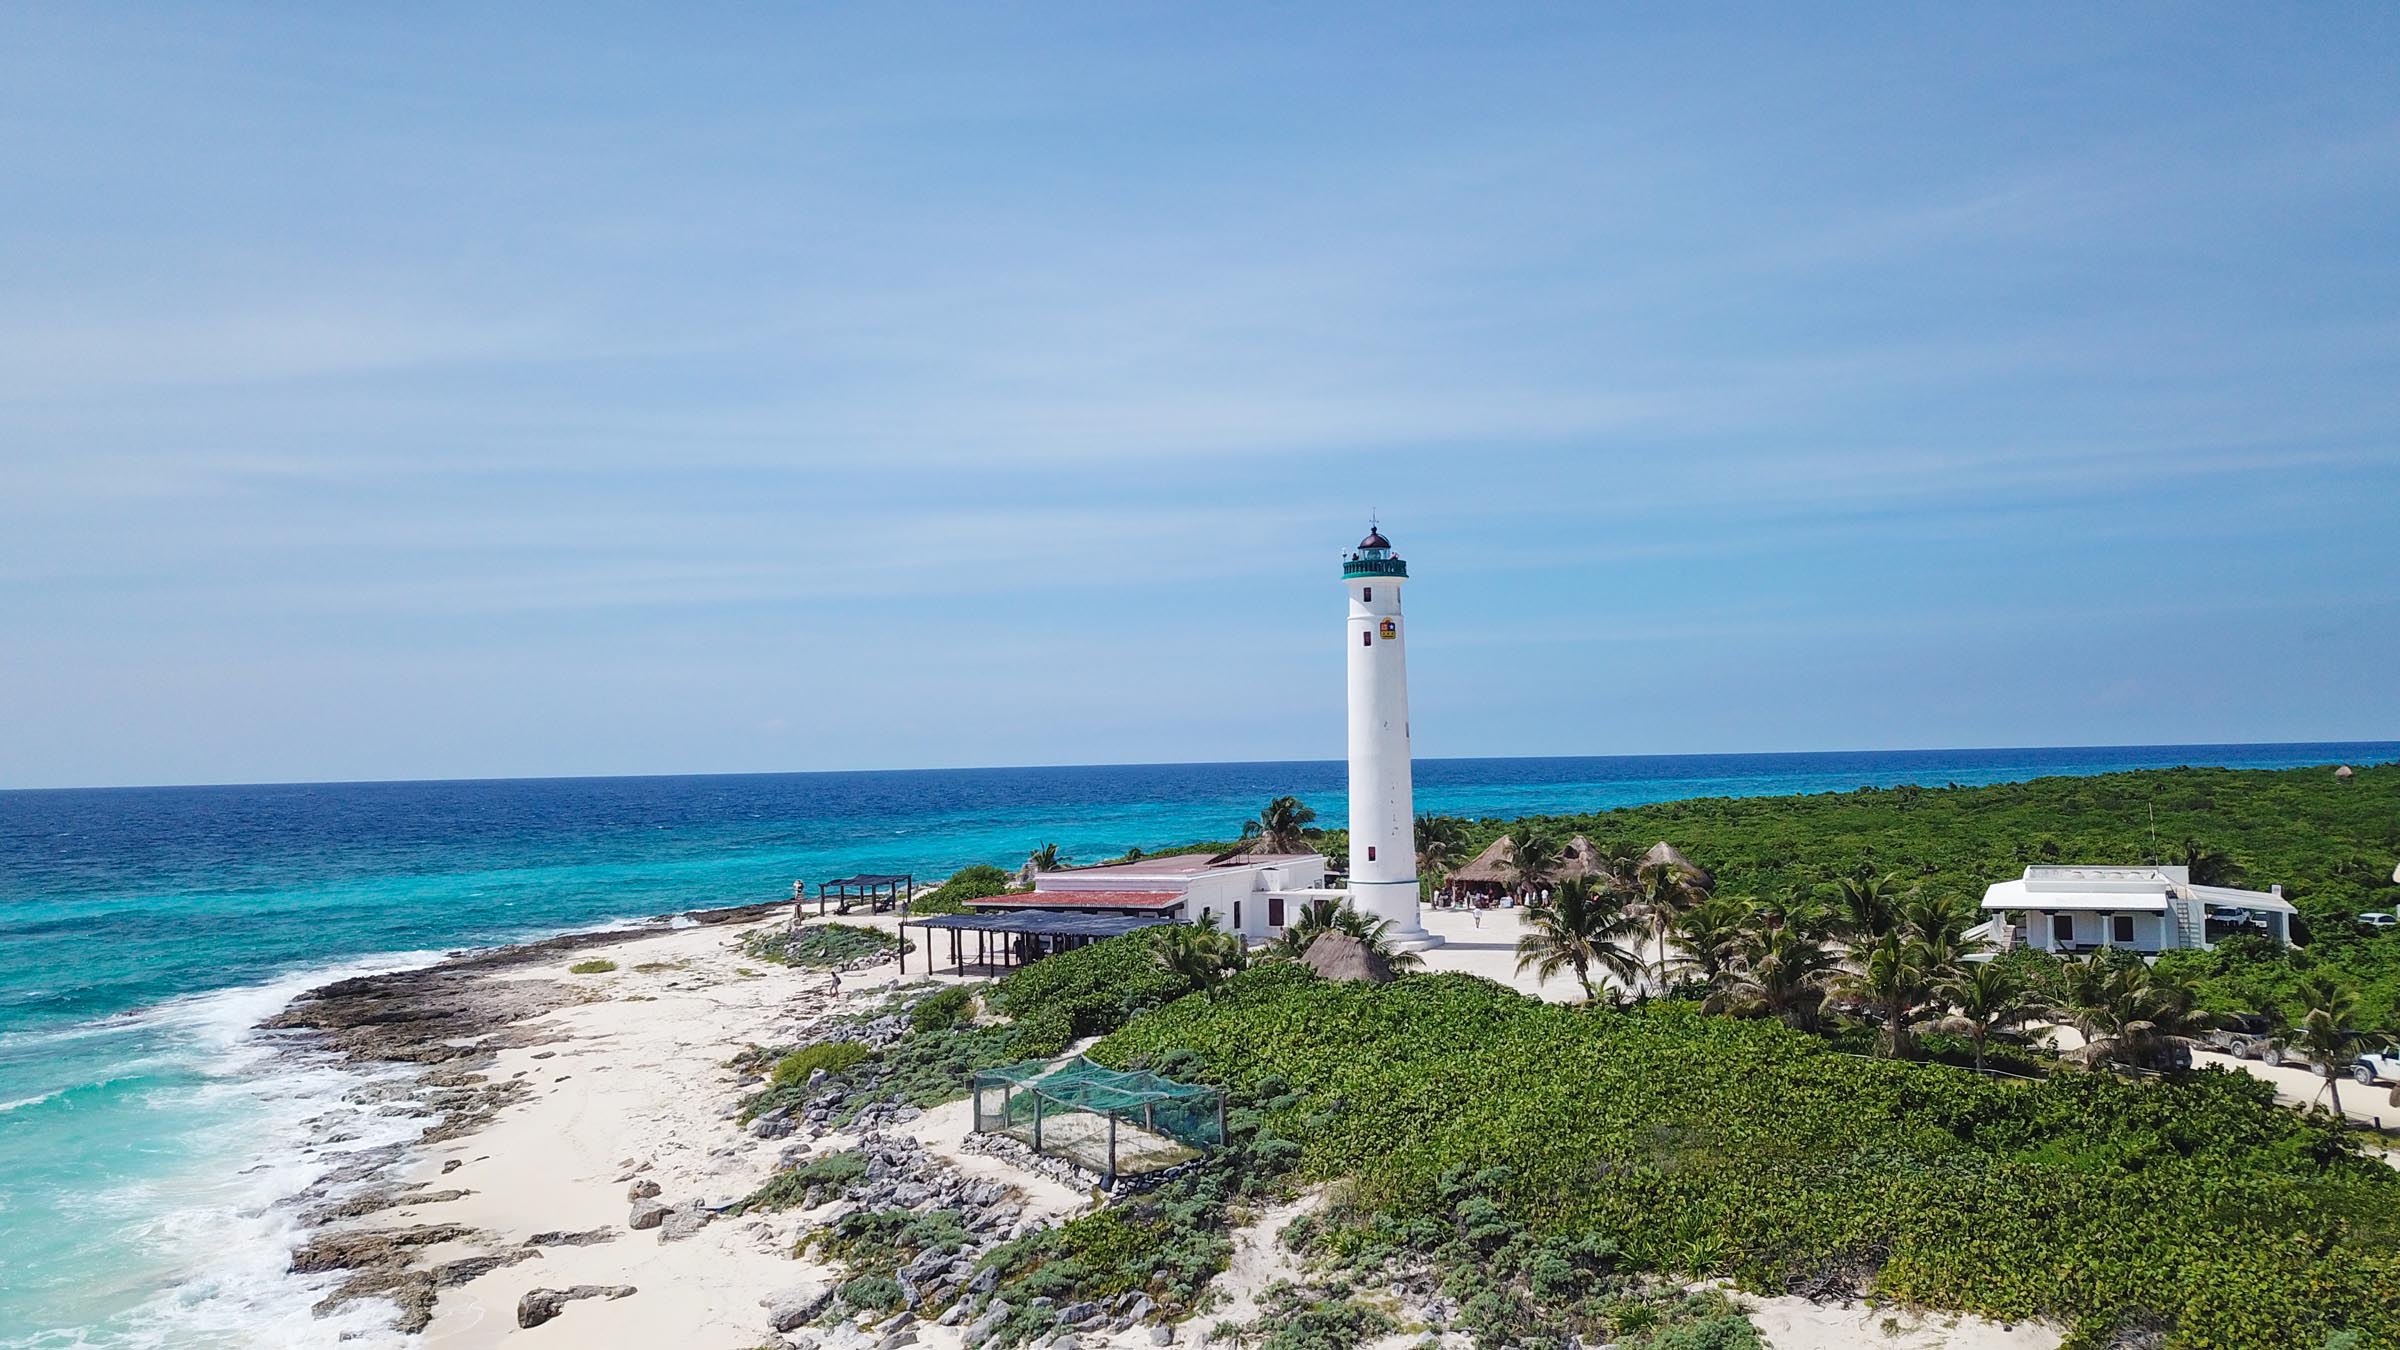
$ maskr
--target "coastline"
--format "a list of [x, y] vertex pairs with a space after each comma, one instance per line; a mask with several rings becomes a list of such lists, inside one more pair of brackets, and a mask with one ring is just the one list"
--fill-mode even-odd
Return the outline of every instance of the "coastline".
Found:
[[[891, 959], [845, 972], [837, 1001], [823, 971], [769, 964], [741, 954], [741, 937], [785, 923], [788, 902], [697, 912], [638, 929], [576, 934], [454, 957], [428, 967], [334, 982], [306, 993], [261, 1026], [299, 1054], [340, 1054], [367, 1077], [352, 1099], [380, 1116], [414, 1123], [414, 1140], [368, 1149], [282, 1204], [298, 1222], [291, 1274], [322, 1291], [317, 1310], [353, 1327], [363, 1311], [388, 1324], [391, 1343], [472, 1350], [524, 1335], [582, 1347], [775, 1344], [762, 1300], [797, 1283], [834, 1281], [832, 1269], [792, 1255], [799, 1236], [817, 1224], [789, 1211], [737, 1219], [713, 1213], [751, 1192], [793, 1157], [866, 1143], [925, 1150], [930, 1164], [1007, 1194], [1018, 1225], [1050, 1221], [1088, 1205], [1085, 1192], [966, 1151], [967, 1103], [902, 1114], [886, 1133], [793, 1138], [742, 1128], [737, 1101], [759, 1078], [727, 1063], [746, 1044], [814, 1040], [827, 1020], [873, 1008], [902, 977]], [[523, 1327], [523, 1307], [536, 1290], [576, 1291], [536, 1327]], [[569, 965], [613, 961], [615, 970], [577, 975]], [[341, 1143], [342, 1123], [328, 1118], [324, 1144]], [[844, 920], [890, 929], [891, 915]]]
[[[851, 1202], [743, 1215], [717, 1213], [799, 1159], [855, 1148], [888, 1161], [890, 1184], [922, 1184], [940, 1205], [955, 1200], [984, 1246], [1091, 1209], [1092, 1192], [968, 1147], [968, 1102], [882, 1111], [866, 1128], [745, 1128], [737, 1104], [760, 1078], [729, 1063], [744, 1046], [821, 1040], [840, 1017], [847, 1036], [901, 984], [960, 982], [886, 959], [844, 972], [836, 1001], [823, 971], [763, 963], [741, 952], [742, 937], [786, 922], [788, 903], [697, 913], [635, 929], [568, 935], [316, 987], [262, 1025], [294, 1055], [341, 1055], [361, 1077], [349, 1100], [370, 1118], [405, 1123], [416, 1138], [359, 1149], [321, 1181], [279, 1203], [294, 1219], [291, 1279], [309, 1283], [327, 1342], [466, 1350], [509, 1344], [651, 1350], [654, 1346], [966, 1350], [975, 1329], [902, 1318], [875, 1328], [780, 1326], [779, 1312], [821, 1300], [844, 1276], [798, 1246]], [[1747, 1295], [1740, 1298], [1776, 1350], [1838, 1350], [1869, 1332], [1891, 1350], [2051, 1350], [2055, 1328]], [[1321, 1197], [1260, 1211], [1233, 1235], [1238, 1256], [1216, 1280], [1222, 1312], [1257, 1311], [1269, 1285], [1298, 1275], [1296, 1259], [1275, 1241], [1282, 1225]], [[1435, 964], [1509, 981], [1502, 960], [1515, 919], [1428, 916], [1460, 931]], [[1085, 1350], [1199, 1343], [1208, 1330], [1198, 1321], [1181, 1328], [1132, 1324], [1078, 1335]], [[323, 1146], [345, 1142], [358, 1113], [324, 1118]], [[1423, 1335], [1384, 1336], [1375, 1350], [1411, 1350]], [[894, 917], [851, 915], [840, 922], [892, 930]], [[616, 969], [578, 976], [569, 966], [602, 959]], [[1468, 1350], [1456, 1332], [1442, 1336], [1443, 1350]], [[1525, 992], [1568, 998], [1566, 986]]]

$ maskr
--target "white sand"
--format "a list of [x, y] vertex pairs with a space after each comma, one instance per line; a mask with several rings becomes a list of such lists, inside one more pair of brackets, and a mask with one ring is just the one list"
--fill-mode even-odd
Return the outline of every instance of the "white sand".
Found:
[[2003, 1324], [1977, 1318], [1942, 1314], [1923, 1314], [1865, 1304], [1822, 1304], [1796, 1297], [1761, 1298], [1735, 1295], [1773, 1350], [1857, 1350], [1863, 1346], [1885, 1350], [2055, 1350], [2064, 1338], [2057, 1329], [2034, 1322]]
[[[771, 1342], [761, 1299], [802, 1279], [834, 1273], [790, 1254], [809, 1221], [797, 1213], [719, 1219], [673, 1244], [627, 1228], [630, 1174], [659, 1182], [664, 1204], [732, 1201], [760, 1185], [789, 1140], [754, 1140], [727, 1115], [741, 1091], [725, 1061], [746, 1044], [796, 1041], [828, 1005], [825, 975], [750, 961], [737, 951], [744, 928], [711, 927], [630, 939], [494, 978], [562, 978], [587, 984], [602, 999], [560, 1011], [538, 1025], [556, 1037], [543, 1045], [503, 1050], [488, 1075], [497, 1081], [522, 1075], [531, 1092], [478, 1132], [431, 1148], [403, 1179], [473, 1192], [462, 1199], [388, 1210], [364, 1221], [377, 1227], [419, 1222], [465, 1223], [513, 1245], [540, 1231], [613, 1230], [611, 1242], [559, 1248], [441, 1292], [426, 1343], [451, 1350], [507, 1344], [601, 1350], [743, 1350]], [[1897, 1336], [1883, 1332], [1884, 1312], [1813, 1305], [1797, 1299], [1747, 1300], [1777, 1350], [1832, 1350], [1870, 1344], [1905, 1350], [2053, 1350], [2059, 1337], [2039, 1327], [1901, 1317]], [[1427, 954], [1429, 968], [1480, 974], [1556, 1001], [1582, 997], [1571, 976], [1537, 984], [1514, 973], [1520, 910], [1428, 912], [1427, 925], [1450, 940]], [[1183, 1330], [1178, 1343], [1192, 1345], [1217, 1321], [1254, 1319], [1263, 1289], [1300, 1273], [1274, 1236], [1314, 1199], [1270, 1208], [1236, 1233], [1232, 1265], [1213, 1285], [1224, 1301]], [[1061, 1219], [1092, 1203], [1084, 1192], [959, 1148], [968, 1133], [970, 1105], [964, 1100], [929, 1111], [904, 1129], [969, 1176], [997, 1178], [1017, 1188], [1028, 1215]], [[543, 1327], [518, 1329], [516, 1303], [528, 1289], [631, 1284], [639, 1292], [620, 1301], [576, 1301]], [[846, 1005], [871, 1006], [901, 975], [892, 964], [842, 977]], [[927, 1324], [916, 1329], [926, 1350], [958, 1350], [957, 1331]], [[614, 973], [574, 977], [565, 966], [601, 957], [620, 963]], [[859, 913], [842, 920], [891, 930], [896, 918]], [[433, 1251], [436, 1260], [488, 1250], [489, 1244]], [[926, 979], [922, 954], [911, 955], [907, 979]], [[851, 1141], [829, 1135], [814, 1150], [834, 1152]], [[1138, 1328], [1113, 1344], [1147, 1347]]]
[[[736, 950], [744, 929], [702, 928], [576, 952], [556, 964], [513, 971], [499, 978], [564, 978], [587, 983], [606, 999], [567, 1009], [544, 1021], [563, 1038], [545, 1046], [500, 1051], [492, 1079], [524, 1075], [533, 1092], [475, 1134], [433, 1147], [406, 1179], [475, 1192], [456, 1201], [395, 1209], [371, 1217], [374, 1226], [430, 1221], [466, 1224], [516, 1242], [541, 1231], [615, 1230], [614, 1241], [583, 1247], [561, 1247], [442, 1292], [425, 1343], [464, 1350], [504, 1343], [569, 1347], [754, 1347], [770, 1340], [760, 1298], [827, 1269], [789, 1255], [807, 1222], [795, 1213], [717, 1220], [677, 1243], [628, 1229], [628, 1160], [662, 1187], [661, 1202], [722, 1204], [746, 1194], [768, 1177], [786, 1140], [754, 1140], [724, 1113], [740, 1093], [726, 1060], [747, 1043], [793, 1039], [804, 1019], [826, 1007], [825, 975], [751, 961]], [[930, 1111], [909, 1130], [971, 1175], [1001, 1177], [1024, 1193], [1028, 1214], [1062, 1215], [1088, 1203], [1080, 1192], [956, 1149], [968, 1130], [966, 1102]], [[530, 1331], [516, 1327], [517, 1300], [529, 1289], [579, 1284], [635, 1285], [634, 1297], [571, 1302], [556, 1319]], [[896, 966], [843, 976], [846, 1001], [866, 1005], [897, 979]], [[567, 964], [597, 958], [615, 959], [621, 969], [604, 975], [568, 976]], [[925, 1328], [925, 1343], [941, 1350], [956, 1340]], [[850, 1141], [829, 1135], [815, 1149], [834, 1152]], [[462, 1247], [432, 1252], [436, 1260], [473, 1252]], [[444, 1176], [440, 1168], [450, 1158], [463, 1164]]]

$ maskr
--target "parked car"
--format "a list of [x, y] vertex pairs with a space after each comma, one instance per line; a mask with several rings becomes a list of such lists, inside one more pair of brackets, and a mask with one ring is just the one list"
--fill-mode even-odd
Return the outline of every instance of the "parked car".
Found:
[[2400, 913], [2390, 912], [2369, 912], [2358, 916], [2357, 923], [2378, 929], [2388, 929], [2400, 926]]
[[2204, 1042], [2208, 1048], [2242, 1059], [2260, 1059], [2269, 1052], [2275, 1028], [2270, 1019], [2260, 1014], [2235, 1014], [2222, 1018], [2219, 1025], [2207, 1032]]
[[2381, 1081], [2400, 1081], [2400, 1046], [2387, 1044], [2360, 1054], [2348, 1068], [2349, 1075], [2362, 1085], [2373, 1085]]

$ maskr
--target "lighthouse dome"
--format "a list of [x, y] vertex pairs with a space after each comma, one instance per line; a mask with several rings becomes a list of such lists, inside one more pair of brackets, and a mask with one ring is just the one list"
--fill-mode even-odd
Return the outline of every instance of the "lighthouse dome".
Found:
[[1392, 546], [1386, 537], [1381, 534], [1379, 527], [1371, 527], [1369, 534], [1358, 545], [1359, 551], [1374, 550], [1390, 550]]

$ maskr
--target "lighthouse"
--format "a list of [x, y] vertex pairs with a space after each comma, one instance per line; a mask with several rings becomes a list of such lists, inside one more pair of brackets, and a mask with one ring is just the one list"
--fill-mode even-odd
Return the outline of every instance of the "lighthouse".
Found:
[[1388, 937], [1394, 947], [1408, 951], [1439, 945], [1442, 939], [1422, 928], [1415, 848], [1410, 728], [1405, 659], [1407, 633], [1401, 610], [1401, 591], [1409, 570], [1376, 525], [1343, 560], [1343, 577], [1349, 600], [1347, 628], [1348, 656], [1349, 904], [1364, 915], [1389, 921]]

